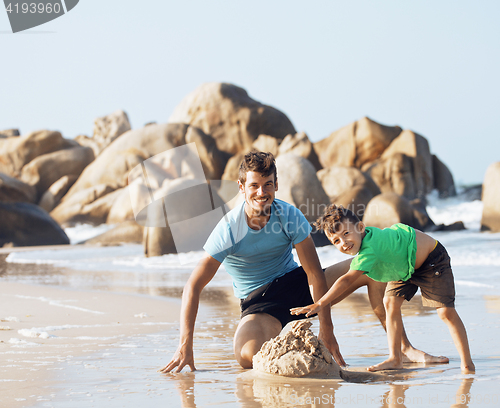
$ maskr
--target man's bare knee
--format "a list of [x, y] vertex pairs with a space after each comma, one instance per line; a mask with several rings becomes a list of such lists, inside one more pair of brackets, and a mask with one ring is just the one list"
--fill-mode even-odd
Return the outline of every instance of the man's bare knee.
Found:
[[239, 364], [244, 368], [252, 368], [252, 357], [257, 354], [264, 342], [278, 335], [281, 330], [281, 324], [279, 320], [265, 313], [260, 313], [245, 316], [240, 322], [234, 336], [234, 353]]

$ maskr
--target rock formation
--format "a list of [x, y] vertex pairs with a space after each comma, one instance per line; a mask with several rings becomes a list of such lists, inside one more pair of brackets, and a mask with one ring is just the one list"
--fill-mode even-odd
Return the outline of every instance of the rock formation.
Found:
[[276, 164], [278, 173], [278, 190], [275, 197], [293, 205], [302, 211], [308, 221], [313, 222], [321, 215], [330, 202], [328, 197], [316, 175], [316, 170], [308, 160], [295, 154], [287, 153], [289, 154], [279, 155], [276, 160]]
[[231, 155], [248, 151], [260, 134], [268, 135], [282, 140], [286, 135], [295, 133], [294, 127], [285, 114], [274, 108], [256, 101], [250, 97], [244, 89], [228, 83], [205, 83], [186, 96], [174, 110], [168, 121], [170, 123], [182, 123], [189, 124], [198, 128], [215, 139], [218, 149]]
[[56, 222], [50, 217], [48, 213], [35, 204], [27, 203], [4, 203], [0, 202], [0, 218], [2, 221], [0, 224], [0, 246], [7, 244], [11, 244], [15, 246], [48, 245], [62, 245], [69, 244], [69, 240], [66, 234]]

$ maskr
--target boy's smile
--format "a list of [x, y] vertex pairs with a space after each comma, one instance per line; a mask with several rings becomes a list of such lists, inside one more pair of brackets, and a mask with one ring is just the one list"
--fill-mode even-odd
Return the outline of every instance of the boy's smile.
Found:
[[325, 231], [326, 236], [335, 247], [341, 252], [348, 255], [355, 255], [359, 252], [363, 238], [365, 234], [365, 225], [360, 221], [357, 225], [351, 222], [345, 221], [340, 223], [336, 232], [332, 233]]

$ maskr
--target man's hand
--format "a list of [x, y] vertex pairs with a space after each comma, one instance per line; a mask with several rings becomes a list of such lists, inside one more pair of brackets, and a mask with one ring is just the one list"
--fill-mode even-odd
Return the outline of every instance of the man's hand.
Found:
[[194, 357], [192, 347], [184, 346], [179, 346], [172, 359], [169, 364], [162, 368], [157, 371], [163, 373], [167, 373], [171, 372], [174, 368], [178, 368], [173, 372], [177, 373], [180, 372], [187, 364], [191, 369], [191, 371], [195, 371], [196, 369], [194, 365]]
[[302, 307], [298, 307], [290, 309], [290, 313], [293, 315], [297, 315], [306, 314], [306, 317], [309, 317], [315, 314], [323, 308], [319, 305], [315, 303], [310, 305]]
[[342, 355], [341, 355], [338, 343], [333, 333], [333, 331], [329, 333], [324, 333], [320, 331], [318, 337], [324, 344], [330, 352], [335, 360], [339, 366], [343, 368], [348, 367], [344, 360]]

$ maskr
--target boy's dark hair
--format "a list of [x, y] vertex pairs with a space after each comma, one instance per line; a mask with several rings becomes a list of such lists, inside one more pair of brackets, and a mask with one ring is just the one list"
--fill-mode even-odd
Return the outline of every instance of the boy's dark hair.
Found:
[[273, 154], [269, 152], [260, 152], [256, 150], [252, 150], [244, 156], [244, 158], [240, 166], [239, 171], [238, 180], [244, 185], [246, 181], [246, 176], [247, 172], [252, 171], [257, 172], [262, 174], [262, 176], [267, 177], [272, 174], [274, 174], [274, 181], [277, 182], [277, 172], [275, 160]]
[[350, 210], [345, 208], [341, 205], [337, 206], [334, 204], [330, 204], [325, 210], [323, 215], [318, 218], [314, 224], [317, 229], [332, 234], [336, 232], [340, 229], [341, 224], [345, 222], [352, 222], [356, 227], [361, 220]]

